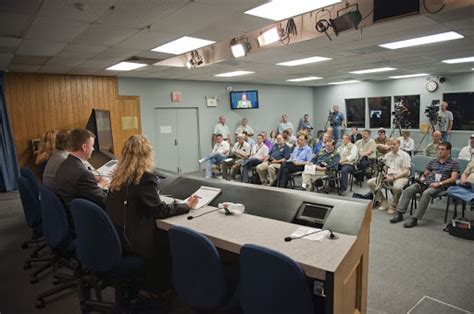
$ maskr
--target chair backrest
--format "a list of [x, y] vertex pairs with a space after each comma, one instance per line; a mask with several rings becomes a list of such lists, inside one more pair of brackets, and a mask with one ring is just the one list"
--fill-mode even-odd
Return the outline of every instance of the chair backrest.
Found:
[[460, 170], [460, 175], [462, 175], [462, 174], [465, 170], [469, 162], [468, 160], [460, 159], [453, 159], [458, 163]]
[[309, 313], [314, 314], [314, 307], [310, 290], [304, 273], [300, 266], [290, 258], [280, 253], [261, 246], [247, 244], [242, 247], [240, 254], [241, 278], [241, 303], [244, 313]]
[[414, 169], [415, 173], [423, 173], [425, 169], [428, 164], [433, 158], [432, 158], [428, 156], [420, 155], [415, 155], [411, 160], [414, 166]]
[[195, 309], [203, 311], [212, 311], [216, 309], [224, 303], [227, 293], [227, 289], [221, 264], [220, 257], [213, 243], [203, 235], [185, 227], [173, 226], [169, 231], [169, 238], [172, 257], [172, 279], [173, 285], [180, 298], [186, 303]]
[[456, 159], [460, 156], [459, 155], [461, 149], [456, 147], [452, 147], [451, 152], [451, 158]]
[[57, 195], [49, 188], [43, 185], [40, 189], [41, 197], [41, 212], [43, 232], [46, 244], [52, 249], [64, 249], [67, 244], [69, 227], [68, 224], [65, 206]]
[[29, 179], [22, 177], [18, 177], [17, 179], [20, 195], [20, 197], [25, 216], [26, 224], [34, 229], [39, 230], [41, 223], [41, 210], [39, 200], [34, 194]]
[[84, 199], [75, 199], [71, 202], [70, 209], [73, 219], [76, 235], [75, 243], [76, 249], [76, 254], [83, 268], [95, 273], [105, 273], [111, 271], [115, 265], [119, 263], [122, 253], [122, 249], [120, 239], [114, 226], [110, 219], [103, 209], [94, 203]]
[[28, 181], [31, 187], [32, 191], [37, 198], [39, 198], [39, 192], [40, 186], [38, 181], [32, 170], [26, 167], [24, 167], [20, 169], [20, 173], [21, 177], [28, 179]]

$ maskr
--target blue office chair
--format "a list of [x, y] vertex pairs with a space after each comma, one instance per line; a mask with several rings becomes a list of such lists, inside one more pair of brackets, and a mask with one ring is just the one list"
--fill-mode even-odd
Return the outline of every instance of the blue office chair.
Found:
[[[453, 215], [453, 219], [456, 217], [457, 213], [457, 202], [459, 199], [455, 197], [452, 197], [447, 191], [441, 196], [447, 196], [447, 202], [444, 219], [444, 223], [447, 223], [447, 218], [451, 199], [453, 199], [455, 205]], [[469, 162], [468, 160], [460, 159], [455, 158], [454, 160], [458, 163], [460, 170], [458, 178], [459, 179], [464, 172]], [[466, 202], [465, 200], [460, 200], [462, 204], [462, 217], [464, 217], [464, 215], [466, 204], [471, 204], [471, 202], [470, 201]]]
[[452, 147], [451, 152], [451, 158], [455, 159], [459, 157], [459, 154], [461, 149], [456, 147]]
[[[71, 203], [70, 209], [73, 219], [76, 234], [75, 245], [76, 255], [84, 271], [91, 274], [80, 278], [78, 292], [83, 312], [98, 310], [115, 311], [129, 309], [129, 303], [136, 295], [136, 279], [140, 279], [140, 271], [143, 266], [143, 260], [135, 256], [122, 256], [122, 248], [119, 236], [112, 222], [104, 210], [94, 203], [84, 199], [74, 199]], [[109, 285], [115, 288], [117, 304], [102, 302], [101, 290]], [[97, 301], [90, 299], [91, 287], [95, 288]]]
[[187, 228], [178, 226], [173, 226], [169, 231], [169, 238], [172, 257], [172, 280], [174, 288], [181, 299], [197, 311], [207, 312], [211, 312], [224, 307], [229, 299], [228, 289], [221, 264], [220, 256], [212, 242], [204, 236], [197, 232]]
[[66, 210], [62, 202], [54, 192], [46, 186], [40, 187], [41, 199], [41, 214], [44, 238], [46, 243], [53, 253], [51, 259], [53, 270], [53, 276], [55, 279], [56, 287], [37, 295], [36, 308], [43, 308], [45, 305], [45, 298], [60, 292], [76, 286], [77, 282], [75, 277], [59, 273], [58, 268], [62, 266], [66, 266], [74, 270], [78, 269], [72, 265], [77, 265], [74, 261], [72, 256], [74, 247], [73, 242], [68, 237], [68, 231], [69, 227], [66, 214]]
[[24, 167], [20, 169], [20, 176], [28, 179], [32, 190], [34, 194], [37, 198], [39, 198], [40, 186], [38, 181], [36, 177], [30, 168]]
[[244, 313], [256, 314], [265, 313], [287, 313], [314, 314], [314, 307], [310, 290], [304, 272], [298, 264], [288, 257], [280, 253], [261, 246], [246, 244], [240, 249], [241, 281], [241, 303]]

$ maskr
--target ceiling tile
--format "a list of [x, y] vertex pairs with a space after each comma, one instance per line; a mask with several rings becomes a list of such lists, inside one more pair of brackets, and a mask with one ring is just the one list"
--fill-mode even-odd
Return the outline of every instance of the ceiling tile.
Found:
[[24, 14], [29, 14], [27, 15], [33, 14], [36, 12], [43, 2], [43, 0], [30, 0], [26, 1], [12, 0], [4, 0], [0, 1], [0, 12], [8, 12]]
[[30, 73], [34, 73], [38, 71], [41, 67], [41, 66], [22, 65], [10, 65], [8, 70], [12, 72], [17, 72]]
[[[83, 0], [77, 1], [67, 0], [48, 0], [43, 3], [37, 16], [53, 19], [55, 19], [59, 17], [71, 21], [75, 21], [94, 22], [107, 12], [110, 8], [118, 0]], [[82, 4], [82, 9], [75, 7], [76, 3]]]
[[130, 46], [130, 48], [116, 47], [111, 47], [98, 54], [93, 58], [98, 59], [108, 59], [115, 58], [126, 59], [131, 57], [135, 55], [140, 52], [142, 51], [138, 49], [132, 49], [133, 46]]
[[13, 13], [0, 12], [0, 37], [7, 37], [20, 38], [23, 34], [27, 27], [30, 20], [30, 15]]
[[18, 54], [36, 56], [53, 56], [57, 54], [60, 50], [64, 48], [67, 44], [41, 40], [24, 40], [20, 46], [17, 52]]
[[118, 26], [111, 26], [100, 24], [95, 24], [90, 26], [81, 34], [74, 39], [72, 43], [84, 45], [84, 44], [91, 45], [100, 45], [113, 46], [126, 39], [133, 35], [139, 31], [138, 29], [120, 27]]
[[47, 63], [50, 59], [50, 57], [38, 56], [37, 56], [17, 55], [13, 56], [15, 57], [10, 62], [14, 65], [26, 65], [41, 66]]
[[146, 29], [137, 33], [121, 42], [116, 46], [121, 47], [128, 48], [145, 49], [150, 50], [154, 48], [170, 41], [177, 37], [177, 33], [155, 32]]
[[108, 47], [104, 45], [99, 45], [79, 44], [69, 44], [57, 54], [61, 57], [76, 58], [83, 58], [87, 59], [91, 58], [95, 56], [101, 52], [107, 49]]
[[4, 53], [0, 53], [0, 69], [5, 70], [10, 63], [13, 57], [13, 54]]
[[47, 64], [49, 66], [55, 66], [55, 65], [59, 66], [63, 66], [72, 67], [77, 66], [85, 62], [87, 60], [82, 58], [64, 57], [56, 56], [52, 58], [51, 58]]
[[40, 17], [36, 17], [25, 36], [26, 39], [34, 39], [51, 41], [68, 42], [72, 41], [75, 37], [84, 31], [89, 27], [89, 24], [84, 22], [75, 22], [67, 20], [61, 19], [53, 19]]

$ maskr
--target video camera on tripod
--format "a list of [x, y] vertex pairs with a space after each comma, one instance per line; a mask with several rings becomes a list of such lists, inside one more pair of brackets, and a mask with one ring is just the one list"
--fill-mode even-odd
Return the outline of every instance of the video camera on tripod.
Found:
[[432, 104], [426, 107], [424, 113], [427, 118], [428, 116], [428, 118], [430, 122], [433, 126], [437, 124], [439, 118], [438, 114], [439, 110], [439, 105], [432, 103]]
[[334, 111], [329, 111], [328, 117], [328, 121], [331, 127], [334, 127], [335, 126], [335, 122], [336, 114]]
[[[395, 128], [400, 128], [403, 119], [408, 111], [408, 109], [400, 102], [396, 102], [394, 107], [394, 111], [392, 112], [394, 129]], [[405, 121], [405, 125], [404, 126], [405, 128], [409, 128], [409, 121]]]

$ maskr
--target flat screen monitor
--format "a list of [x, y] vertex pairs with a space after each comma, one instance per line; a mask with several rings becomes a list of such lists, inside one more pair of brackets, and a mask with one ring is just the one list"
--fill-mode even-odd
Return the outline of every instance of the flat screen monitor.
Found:
[[256, 109], [259, 107], [258, 92], [259, 91], [254, 90], [251, 90], [247, 91], [234, 91], [230, 92], [230, 99], [231, 109]]
[[113, 143], [111, 121], [110, 114], [109, 110], [93, 109], [88, 121], [86, 128], [92, 132], [96, 136], [94, 148], [99, 151], [106, 152], [113, 152]]

